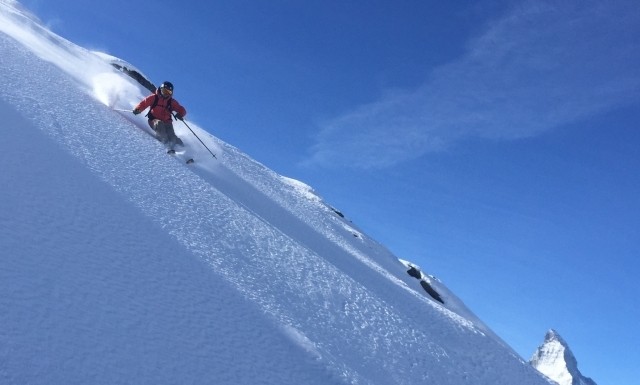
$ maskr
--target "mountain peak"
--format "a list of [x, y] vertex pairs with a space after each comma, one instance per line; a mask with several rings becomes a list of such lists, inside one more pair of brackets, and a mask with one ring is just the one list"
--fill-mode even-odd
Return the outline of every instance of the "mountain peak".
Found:
[[565, 342], [557, 331], [553, 329], [549, 329], [545, 335], [545, 343], [547, 342], [551, 342], [556, 341], [562, 345], [566, 347], [568, 347], [567, 343]]
[[587, 377], [584, 377], [578, 369], [578, 363], [567, 343], [556, 330], [550, 328], [545, 335], [545, 340], [538, 348], [530, 360], [532, 366], [551, 379], [555, 381], [560, 385], [597, 385], [594, 381]]

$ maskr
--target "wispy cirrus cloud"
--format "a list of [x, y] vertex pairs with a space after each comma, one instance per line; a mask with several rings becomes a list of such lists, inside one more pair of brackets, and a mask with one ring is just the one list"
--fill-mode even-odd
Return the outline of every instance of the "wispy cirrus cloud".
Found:
[[520, 5], [502, 19], [496, 21], [480, 36], [469, 42], [466, 54], [458, 60], [434, 70], [425, 84], [412, 91], [397, 92], [322, 124], [306, 163], [325, 166], [344, 165], [361, 168], [382, 168], [419, 157], [427, 153], [444, 149], [465, 138], [476, 137], [498, 140], [510, 140], [532, 136], [640, 99], [640, 9], [634, 1], [605, 1], [547, 2], [533, 1]]

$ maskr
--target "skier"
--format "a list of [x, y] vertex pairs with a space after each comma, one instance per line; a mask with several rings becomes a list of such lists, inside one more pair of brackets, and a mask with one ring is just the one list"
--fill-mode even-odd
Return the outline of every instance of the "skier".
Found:
[[182, 140], [176, 136], [172, 122], [172, 112], [176, 112], [175, 118], [182, 121], [186, 113], [186, 109], [176, 100], [172, 98], [174, 88], [172, 82], [164, 81], [155, 92], [144, 99], [132, 110], [133, 114], [138, 115], [147, 108], [151, 108], [147, 115], [149, 125], [155, 132], [158, 139], [163, 143], [168, 144], [171, 149], [176, 145], [183, 145]]

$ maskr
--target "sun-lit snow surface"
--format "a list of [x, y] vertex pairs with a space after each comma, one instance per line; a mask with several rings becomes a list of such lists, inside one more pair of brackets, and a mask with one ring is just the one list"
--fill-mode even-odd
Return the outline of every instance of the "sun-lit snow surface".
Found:
[[546, 333], [544, 342], [535, 352], [531, 359], [531, 364], [541, 372], [560, 385], [597, 385], [593, 380], [582, 375], [578, 369], [577, 361], [567, 344], [555, 330], [550, 330]]
[[62, 39], [44, 29], [14, 1], [0, 0], [0, 110], [5, 147], [0, 153], [2, 193], [0, 207], [0, 384], [112, 384], [116, 383], [183, 384], [468, 384], [481, 385], [550, 383], [497, 338], [449, 292], [451, 310], [429, 299], [398, 259], [339, 215], [303, 184], [278, 175], [189, 122], [191, 126], [219, 158], [213, 159], [180, 123], [175, 125], [197, 163], [190, 166], [166, 154], [159, 143], [142, 132], [145, 120], [113, 109], [129, 110], [146, 93], [133, 80], [113, 69], [104, 58]]

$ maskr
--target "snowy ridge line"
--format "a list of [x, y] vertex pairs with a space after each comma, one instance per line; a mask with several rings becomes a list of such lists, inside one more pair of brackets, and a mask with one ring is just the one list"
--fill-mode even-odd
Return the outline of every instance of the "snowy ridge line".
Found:
[[[291, 215], [304, 222], [288, 232], [298, 232], [305, 227], [311, 228], [350, 256], [354, 258], [373, 271], [379, 274], [379, 278], [387, 280], [409, 293], [418, 300], [449, 317], [470, 330], [480, 333], [484, 333], [481, 329], [489, 329], [482, 323], [479, 330], [473, 322], [449, 309], [433, 302], [418, 291], [407, 284], [407, 277], [406, 270], [399, 260], [381, 245], [374, 241], [367, 238], [358, 230], [359, 237], [349, 236], [353, 233], [339, 234], [345, 227], [342, 219], [337, 217], [320, 199], [311, 201], [291, 189], [288, 183], [266, 184], [267, 179], [280, 179], [279, 175], [258, 162], [248, 157], [232, 146], [224, 143], [226, 156], [223, 161], [226, 167], [230, 168], [238, 177], [246, 182], [246, 186], [226, 195], [233, 195], [236, 199], [242, 194], [243, 190], [256, 189], [257, 193], [265, 194], [281, 208]], [[324, 253], [330, 261], [347, 272], [353, 269], [346, 269], [341, 257], [337, 259], [331, 256], [341, 255], [340, 250]], [[380, 286], [383, 282], [374, 277], [373, 285]], [[375, 256], [378, 261], [384, 262], [386, 267], [375, 261], [367, 253]], [[273, 213], [278, 210], [274, 208], [270, 210], [263, 210], [269, 213]], [[397, 302], [397, 296], [392, 299], [387, 299], [388, 302]], [[360, 268], [354, 265], [353, 271]], [[298, 240], [302, 237], [292, 237]], [[250, 210], [255, 212], [258, 208]], [[367, 251], [361, 250], [367, 247]], [[282, 216], [287, 214], [278, 214]]]
[[[351, 235], [356, 231], [360, 246], [364, 241], [362, 232], [344, 224], [342, 220], [337, 218], [318, 197], [318, 201], [312, 201], [303, 198], [289, 188], [280, 188], [276, 191], [273, 185], [265, 185], [262, 181], [268, 177], [275, 178], [280, 176], [261, 164], [245, 156], [230, 145], [227, 153], [229, 158], [234, 158], [225, 161], [225, 165], [232, 170], [240, 177], [280, 205], [284, 209], [292, 213], [306, 212], [301, 217], [306, 223], [328, 239], [329, 239], [354, 257], [373, 270], [402, 287], [406, 287], [405, 283], [369, 257], [362, 251], [346, 242], [344, 234], [339, 234], [339, 231], [351, 229]], [[400, 266], [396, 258], [390, 254], [386, 257], [396, 267]], [[290, 188], [288, 184], [282, 185]], [[240, 163], [244, 167], [239, 167]]]

